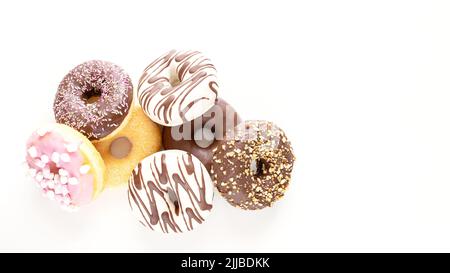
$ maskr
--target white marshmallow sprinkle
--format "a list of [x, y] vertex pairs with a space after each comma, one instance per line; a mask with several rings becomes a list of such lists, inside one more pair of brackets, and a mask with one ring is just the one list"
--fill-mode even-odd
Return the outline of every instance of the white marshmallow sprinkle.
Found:
[[71, 185], [75, 185], [79, 184], [79, 183], [78, 179], [74, 177], [70, 177], [68, 180], [68, 183]]
[[66, 162], [70, 162], [70, 158], [69, 154], [65, 153], [64, 153], [60, 155], [60, 158], [62, 161], [68, 163]]
[[57, 164], [59, 163], [60, 159], [60, 154], [56, 152], [53, 152], [51, 156], [52, 163], [53, 162]]
[[37, 157], [37, 151], [36, 147], [32, 146], [28, 149], [28, 155], [29, 153], [30, 157], [35, 158]]

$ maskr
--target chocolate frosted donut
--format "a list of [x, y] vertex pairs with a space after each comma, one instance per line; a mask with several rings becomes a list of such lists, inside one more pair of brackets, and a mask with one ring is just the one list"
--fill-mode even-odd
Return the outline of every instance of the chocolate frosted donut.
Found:
[[142, 224], [150, 229], [166, 233], [178, 233], [192, 230], [198, 225], [204, 222], [206, 218], [211, 212], [214, 192], [214, 186], [208, 173], [205, 168], [197, 158], [186, 152], [177, 150], [170, 150], [157, 153], [150, 156], [141, 161], [134, 170], [130, 178], [128, 194], [129, 203], [133, 212]]
[[224, 100], [218, 97], [216, 104], [206, 113], [192, 121], [179, 126], [171, 127], [164, 127], [163, 132], [163, 146], [167, 149], [177, 149], [186, 151], [196, 156], [205, 166], [209, 170], [210, 170], [213, 153], [213, 150], [224, 137], [226, 132], [227, 131], [233, 128], [241, 122], [241, 119], [237, 112]]
[[235, 127], [217, 147], [214, 152], [213, 161], [211, 171], [213, 180], [218, 190], [226, 199], [231, 205], [247, 210], [253, 210], [262, 209], [273, 205], [273, 203], [283, 197], [290, 181], [295, 159], [292, 148], [284, 132], [273, 123], [264, 121], [247, 121]]
[[173, 50], [156, 60], [145, 69], [140, 79], [138, 89], [138, 95], [139, 101], [146, 114], [155, 122], [165, 126], [176, 126], [192, 120], [200, 116], [211, 108], [214, 104], [217, 97], [218, 87], [215, 68], [209, 59], [203, 56], [200, 52], [194, 51], [178, 51]]
[[130, 77], [125, 73], [123, 69], [116, 65], [106, 61], [92, 60], [79, 65], [70, 71], [64, 78], [60, 84], [56, 95], [53, 108], [55, 116], [57, 122], [67, 125], [77, 130], [89, 138], [90, 141], [99, 140], [108, 136], [122, 124], [125, 119], [132, 104], [133, 96], [133, 89]]

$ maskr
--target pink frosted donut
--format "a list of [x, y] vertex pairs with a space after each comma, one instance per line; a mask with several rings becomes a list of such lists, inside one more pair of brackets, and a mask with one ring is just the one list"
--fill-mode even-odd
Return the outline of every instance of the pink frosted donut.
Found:
[[60, 124], [53, 124], [42, 128], [32, 133], [26, 144], [27, 153], [26, 156], [26, 162], [29, 169], [29, 173], [36, 185], [40, 188], [45, 197], [56, 201], [64, 208], [75, 208], [88, 203], [103, 189], [104, 164], [99, 154], [87, 138], [70, 127]]

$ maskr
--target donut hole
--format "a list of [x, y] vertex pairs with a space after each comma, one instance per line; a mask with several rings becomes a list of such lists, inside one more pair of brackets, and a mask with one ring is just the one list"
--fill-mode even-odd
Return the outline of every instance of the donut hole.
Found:
[[126, 137], [119, 137], [111, 142], [109, 149], [110, 154], [114, 157], [118, 159], [126, 158], [131, 151], [132, 149], [132, 144], [130, 140]]
[[58, 168], [57, 164], [52, 161], [51, 160], [48, 164], [49, 169], [51, 173], [56, 174], [58, 173], [59, 167]]
[[172, 87], [174, 87], [178, 86], [181, 82], [179, 78], [175, 75], [173, 75], [173, 76], [169, 78], [169, 82]]
[[198, 147], [199, 146], [201, 148], [207, 148], [212, 145], [215, 140], [215, 135], [212, 129], [208, 128], [198, 128], [194, 133], [194, 140]]
[[258, 177], [260, 177], [266, 174], [268, 169], [269, 169], [269, 164], [266, 160], [258, 158], [251, 160], [250, 170], [253, 176]]
[[83, 94], [82, 97], [86, 102], [88, 104], [96, 103], [99, 99], [100, 99], [102, 91], [96, 88], [93, 88]]
[[174, 206], [175, 210], [175, 214], [178, 215], [179, 215], [180, 209], [180, 207], [178, 199], [176, 193], [170, 188], [168, 188], [168, 194], [169, 200]]

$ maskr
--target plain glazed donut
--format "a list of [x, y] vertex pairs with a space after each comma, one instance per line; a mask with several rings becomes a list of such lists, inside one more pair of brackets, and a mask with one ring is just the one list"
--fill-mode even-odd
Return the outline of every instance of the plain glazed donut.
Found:
[[100, 155], [90, 141], [83, 135], [70, 127], [60, 124], [50, 124], [35, 131], [28, 140], [26, 146], [27, 150], [26, 161], [30, 175], [45, 197], [56, 201], [64, 208], [73, 209], [86, 204], [93, 200], [102, 190], [104, 186], [105, 166], [103, 161]]
[[152, 230], [159, 231], [165, 233], [178, 233], [192, 230], [198, 225], [204, 222], [206, 218], [210, 213], [213, 207], [212, 203], [214, 194], [214, 186], [207, 171], [201, 162], [194, 156], [186, 152], [178, 150], [167, 150], [152, 155], [146, 158], [136, 166], [129, 181], [128, 199], [133, 213], [136, 216], [140, 223]]
[[123, 69], [116, 65], [105, 61], [94, 60], [83, 63], [71, 70], [64, 78], [60, 84], [56, 95], [53, 107], [56, 121], [69, 126], [87, 136], [89, 140], [94, 141], [106, 138], [119, 128], [124, 123], [127, 116], [133, 100], [133, 89], [130, 77], [125, 73]]
[[138, 95], [139, 101], [145, 113], [155, 122], [165, 126], [176, 126], [192, 120], [200, 116], [209, 110], [214, 104], [218, 94], [218, 87], [215, 67], [208, 58], [204, 57], [200, 52], [194, 51], [177, 51], [173, 50], [156, 60], [145, 69], [140, 79], [138, 89]]
[[115, 186], [126, 185], [133, 169], [144, 158], [160, 150], [162, 145], [161, 140], [161, 131], [160, 127], [146, 116], [139, 105], [133, 105], [129, 114], [129, 120], [120, 131], [113, 134], [115, 136], [93, 143], [102, 156], [104, 160], [107, 170], [105, 182], [107, 186]]

